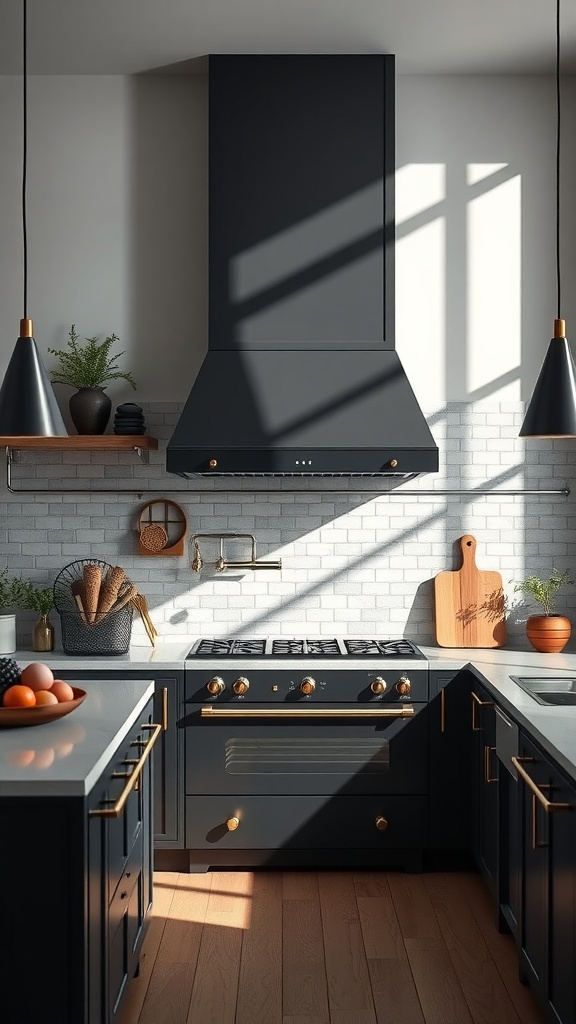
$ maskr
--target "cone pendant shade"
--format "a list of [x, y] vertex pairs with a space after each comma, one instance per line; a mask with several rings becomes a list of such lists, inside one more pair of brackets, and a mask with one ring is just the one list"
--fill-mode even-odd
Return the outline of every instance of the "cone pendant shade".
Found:
[[27, 318], [20, 321], [20, 334], [9, 363], [0, 392], [0, 435], [5, 436], [31, 435], [36, 436], [67, 436], [67, 431], [56, 400], [51, 383], [42, 362], [32, 334], [32, 321]]
[[523, 437], [546, 438], [576, 436], [576, 368], [568, 342], [565, 336], [565, 320], [559, 319], [554, 322], [554, 336], [551, 341], [531, 398], [519, 436]]

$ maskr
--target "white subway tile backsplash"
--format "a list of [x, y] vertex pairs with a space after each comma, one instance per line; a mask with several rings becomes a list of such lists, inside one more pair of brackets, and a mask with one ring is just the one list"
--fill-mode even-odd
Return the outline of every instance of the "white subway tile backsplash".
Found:
[[[276, 633], [295, 636], [340, 633], [395, 635], [405, 633], [423, 641], [434, 638], [433, 577], [442, 570], [459, 567], [457, 539], [467, 532], [477, 536], [477, 566], [501, 571], [511, 608], [510, 632], [524, 630], [512, 584], [531, 572], [547, 573], [554, 565], [576, 571], [576, 510], [573, 495], [504, 495], [497, 491], [518, 489], [551, 490], [570, 487], [576, 442], [566, 440], [525, 442], [517, 437], [525, 409], [521, 403], [451, 403], [430, 418], [440, 450], [441, 471], [405, 483], [340, 479], [276, 480], [271, 485], [281, 493], [267, 492], [268, 481], [240, 478], [230, 482], [235, 492], [227, 501], [224, 480], [193, 483], [164, 473], [164, 451], [152, 452], [147, 466], [130, 453], [21, 453], [12, 467], [14, 486], [39, 487], [35, 494], [11, 494], [0, 505], [0, 556], [13, 572], [47, 586], [67, 563], [90, 556], [122, 565], [148, 599], [153, 620], [164, 640], [197, 634]], [[148, 558], [138, 555], [136, 525], [139, 511], [148, 498], [147, 488], [174, 498], [187, 510], [189, 536], [196, 533], [238, 532], [255, 534], [259, 559], [282, 559], [283, 570], [218, 574], [208, 560], [200, 576], [191, 571], [189, 550], [180, 558]], [[144, 409], [148, 426], [164, 447], [180, 412], [176, 403], [151, 403]], [[576, 593], [559, 594], [558, 610], [576, 607]], [[134, 616], [133, 638], [147, 642], [139, 616]], [[19, 615], [19, 632], [28, 640], [29, 616]], [[432, 496], [420, 492], [463, 489], [470, 493]], [[113, 488], [118, 485], [119, 493], [99, 494], [98, 487]], [[63, 493], [61, 489], [77, 487], [84, 493]], [[346, 493], [330, 493], [337, 486]]]

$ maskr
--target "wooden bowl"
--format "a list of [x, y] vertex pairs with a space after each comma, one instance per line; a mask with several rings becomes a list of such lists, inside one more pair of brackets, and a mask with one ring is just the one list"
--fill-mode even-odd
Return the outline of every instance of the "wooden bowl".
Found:
[[64, 717], [76, 709], [86, 698], [86, 691], [73, 686], [74, 699], [54, 705], [44, 705], [28, 708], [8, 708], [0, 707], [0, 728], [32, 726], [46, 723]]

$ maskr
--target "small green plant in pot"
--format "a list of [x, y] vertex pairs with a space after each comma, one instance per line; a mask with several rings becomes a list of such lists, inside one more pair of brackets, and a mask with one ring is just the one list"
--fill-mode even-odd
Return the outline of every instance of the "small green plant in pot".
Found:
[[42, 588], [38, 587], [29, 580], [15, 579], [14, 584], [14, 602], [20, 609], [38, 612], [39, 618], [32, 630], [32, 650], [37, 651], [51, 651], [54, 647], [54, 628], [47, 618], [54, 605], [54, 593], [52, 587]]
[[514, 592], [523, 592], [542, 608], [542, 614], [529, 616], [526, 625], [527, 638], [532, 646], [537, 650], [544, 653], [557, 653], [565, 647], [571, 635], [571, 624], [568, 618], [555, 612], [555, 603], [557, 594], [562, 587], [574, 584], [568, 570], [560, 571], [553, 567], [548, 578], [532, 575], [514, 586]]
[[68, 349], [48, 349], [49, 353], [56, 356], [60, 362], [60, 367], [51, 373], [51, 382], [65, 384], [78, 389], [70, 398], [69, 405], [72, 420], [79, 434], [103, 434], [109, 421], [111, 409], [111, 400], [104, 390], [109, 381], [121, 379], [127, 381], [134, 390], [136, 384], [130, 372], [119, 370], [117, 361], [125, 352], [110, 354], [111, 347], [120, 339], [114, 334], [106, 337], [104, 341], [99, 342], [97, 337], [85, 338], [87, 345], [81, 345], [73, 323], [69, 334]]

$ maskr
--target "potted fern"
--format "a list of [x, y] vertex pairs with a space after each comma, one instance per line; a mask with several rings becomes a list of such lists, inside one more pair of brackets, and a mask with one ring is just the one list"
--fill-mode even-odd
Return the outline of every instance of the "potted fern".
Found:
[[532, 574], [513, 588], [515, 592], [522, 591], [541, 607], [543, 613], [529, 616], [526, 625], [526, 634], [531, 645], [537, 650], [544, 653], [557, 653], [565, 647], [571, 635], [571, 624], [568, 618], [555, 612], [555, 602], [558, 591], [564, 586], [574, 584], [568, 570], [560, 571], [553, 567], [547, 579]]
[[73, 323], [69, 335], [68, 348], [60, 350], [49, 348], [48, 352], [56, 356], [60, 362], [60, 367], [51, 373], [51, 382], [74, 386], [77, 390], [70, 398], [69, 407], [72, 420], [79, 434], [103, 434], [107, 426], [111, 410], [111, 400], [104, 390], [109, 381], [120, 379], [126, 380], [134, 390], [137, 386], [130, 372], [120, 371], [116, 362], [125, 352], [110, 355], [110, 350], [119, 339], [114, 333], [100, 343], [97, 337], [85, 338], [87, 345], [81, 345]]

